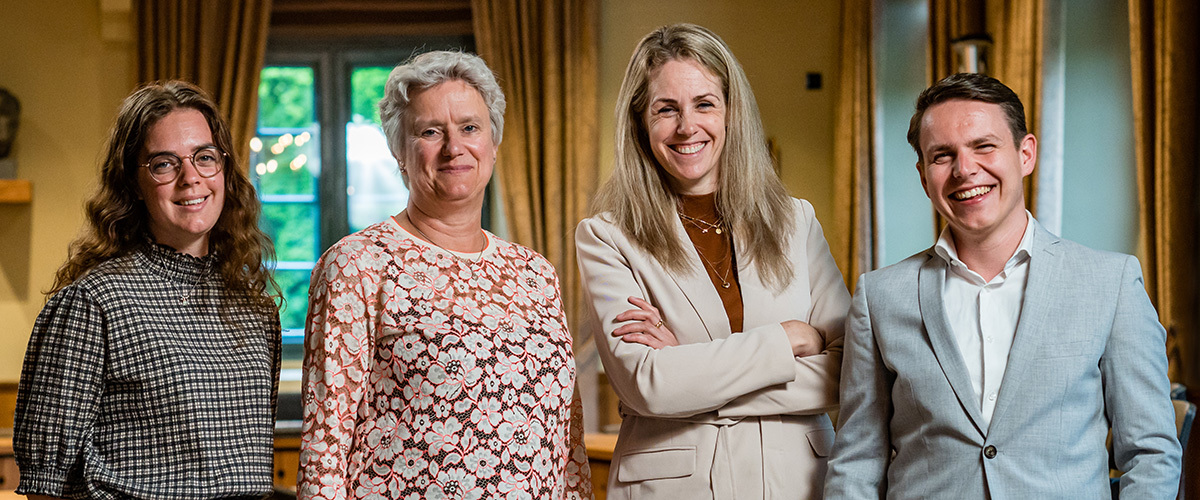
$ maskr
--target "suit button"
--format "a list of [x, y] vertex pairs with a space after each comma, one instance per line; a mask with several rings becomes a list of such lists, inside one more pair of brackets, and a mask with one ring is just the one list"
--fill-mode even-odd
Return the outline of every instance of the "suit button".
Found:
[[989, 459], [995, 458], [997, 454], [997, 450], [995, 446], [989, 445], [984, 448], [984, 456]]

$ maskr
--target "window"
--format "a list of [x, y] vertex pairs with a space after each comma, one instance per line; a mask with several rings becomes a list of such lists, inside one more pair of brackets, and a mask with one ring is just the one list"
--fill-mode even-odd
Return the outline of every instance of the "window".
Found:
[[259, 112], [256, 136], [251, 141], [250, 176], [264, 206], [260, 224], [276, 246], [275, 278], [283, 291], [285, 305], [281, 312], [285, 364], [292, 366], [303, 357], [303, 337], [310, 273], [322, 252], [341, 238], [402, 211], [409, 197], [383, 135], [377, 108], [390, 69], [415, 53], [436, 49], [473, 49], [469, 35], [392, 41], [387, 48], [333, 43], [322, 47], [271, 42], [259, 85]]

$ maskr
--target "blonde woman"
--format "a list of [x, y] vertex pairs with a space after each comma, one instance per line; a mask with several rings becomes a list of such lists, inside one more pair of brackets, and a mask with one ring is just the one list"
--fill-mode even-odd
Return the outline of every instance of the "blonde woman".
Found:
[[581, 222], [575, 235], [581, 271], [590, 303], [591, 327], [608, 377], [620, 399], [623, 418], [609, 479], [609, 498], [819, 498], [834, 430], [825, 412], [836, 408], [843, 324], [850, 300], [810, 203], [788, 197], [772, 166], [756, 105], [743, 70], [720, 37], [699, 26], [678, 23], [647, 34], [632, 55], [618, 98], [615, 171], [595, 200], [596, 215]]

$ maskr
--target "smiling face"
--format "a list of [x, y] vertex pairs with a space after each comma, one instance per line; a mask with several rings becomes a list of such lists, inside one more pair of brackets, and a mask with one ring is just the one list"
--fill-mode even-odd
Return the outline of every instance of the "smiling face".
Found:
[[467, 83], [460, 80], [450, 80], [426, 89], [413, 91], [408, 108], [409, 129], [415, 134], [409, 140], [408, 159], [404, 163], [404, 170], [409, 183], [410, 203], [416, 204], [422, 211], [434, 215], [446, 214], [446, 210], [466, 209], [477, 212], [481, 210], [486, 186], [491, 176], [496, 160], [497, 146], [493, 140], [488, 108], [480, 93]]
[[948, 222], [957, 243], [986, 241], [995, 237], [1007, 237], [1024, 232], [1026, 220], [1022, 179], [1033, 171], [1036, 161], [1037, 140], [1030, 134], [1015, 142], [1003, 111], [999, 105], [980, 101], [956, 99], [929, 106], [922, 118], [920, 133], [921, 160], [917, 165], [923, 186], [934, 207]]
[[720, 80], [698, 63], [690, 59], [669, 60], [651, 72], [648, 88], [649, 104], [644, 113], [644, 121], [653, 154], [659, 165], [669, 175], [671, 187], [678, 193], [692, 195], [707, 194], [717, 190], [719, 178], [719, 166], [726, 133], [726, 103]]
[[[139, 193], [147, 208], [150, 218], [150, 231], [157, 242], [194, 256], [202, 256], [208, 253], [209, 234], [222, 213], [225, 191], [224, 171], [208, 179], [200, 175], [191, 160], [184, 159], [180, 171], [175, 181], [160, 184], [154, 180], [147, 168], [139, 167], [137, 174]], [[181, 158], [192, 155], [198, 149], [215, 146], [211, 131], [204, 116], [200, 111], [189, 108], [179, 108], [169, 113], [149, 128], [139, 159], [139, 164], [160, 153], [171, 153]]]

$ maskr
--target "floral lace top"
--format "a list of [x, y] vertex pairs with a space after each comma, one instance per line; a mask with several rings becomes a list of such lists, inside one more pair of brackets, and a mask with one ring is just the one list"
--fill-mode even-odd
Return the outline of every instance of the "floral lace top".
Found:
[[413, 238], [390, 218], [343, 239], [323, 255], [312, 276], [304, 366], [304, 417], [298, 487], [300, 499], [513, 499], [592, 498], [590, 476], [582, 436], [581, 404], [575, 388], [575, 365], [554, 268], [538, 253], [487, 234], [489, 245], [481, 255], [453, 254]]

